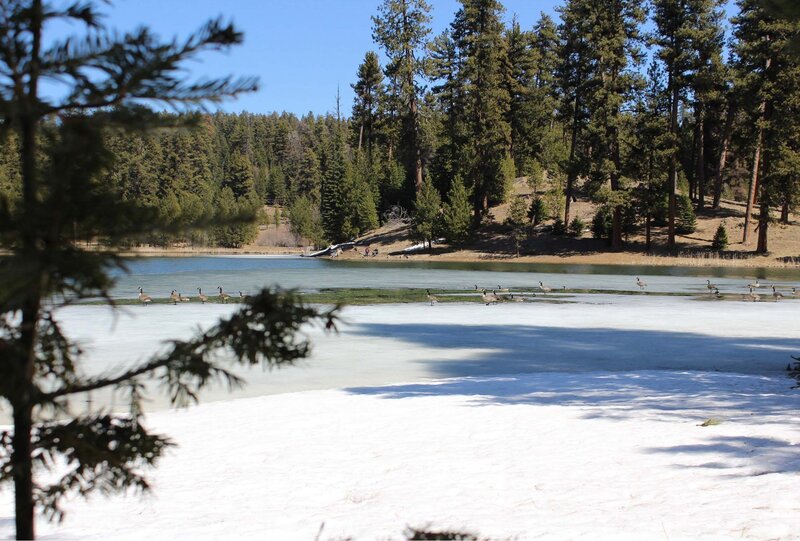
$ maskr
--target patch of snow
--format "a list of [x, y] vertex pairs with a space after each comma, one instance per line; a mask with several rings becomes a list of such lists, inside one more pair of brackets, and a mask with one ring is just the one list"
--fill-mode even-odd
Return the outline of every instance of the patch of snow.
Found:
[[[797, 391], [789, 390], [786, 379], [737, 374], [661, 371], [514, 374], [502, 377], [458, 378], [423, 383], [296, 393], [207, 404], [192, 409], [151, 414], [147, 423], [180, 444], [152, 475], [155, 493], [148, 497], [100, 497], [66, 504], [67, 518], [61, 525], [39, 523], [40, 539], [314, 539], [323, 524], [321, 539], [401, 539], [406, 525], [467, 530], [492, 538], [609, 539], [797, 539], [797, 505], [792, 496], [800, 491], [800, 420], [796, 417]], [[11, 517], [11, 494], [0, 493], [0, 508]], [[12, 535], [11, 521], [0, 521], [0, 536]], [[711, 416], [722, 421], [718, 426], [698, 426]]]

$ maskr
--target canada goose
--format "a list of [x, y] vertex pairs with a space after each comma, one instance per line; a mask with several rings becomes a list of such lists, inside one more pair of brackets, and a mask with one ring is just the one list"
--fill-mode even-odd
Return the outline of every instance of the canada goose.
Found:
[[512, 294], [509, 296], [509, 300], [513, 302], [523, 302], [525, 301], [524, 297], [518, 296], [514, 296], [516, 295]]
[[499, 299], [498, 299], [497, 295], [493, 292], [491, 294], [487, 294], [486, 289], [482, 289], [482, 301], [487, 305], [497, 303]]
[[138, 288], [139, 292], [138, 299], [142, 304], [146, 306], [148, 304], [152, 302], [152, 298], [149, 296], [143, 293], [143, 289], [144, 288], [140, 287]]
[[791, 288], [792, 296], [796, 296], [796, 288], [794, 287]]
[[181, 297], [177, 294], [176, 290], [172, 290], [170, 294], [170, 301], [174, 304], [172, 305], [177, 305]]
[[722, 298], [723, 296], [720, 292], [718, 288], [715, 287], [713, 291], [711, 293], [714, 295], [718, 298]]
[[509, 288], [503, 288], [499, 285], [498, 284], [496, 291], [502, 293], [507, 293], [509, 292]]
[[760, 295], [757, 295], [759, 294], [753, 292], [753, 288], [749, 286], [749, 292], [746, 296], [746, 299], [750, 300], [753, 302], [758, 302], [760, 299]]
[[178, 295], [179, 301], [182, 302], [189, 302], [191, 301], [190, 297], [183, 297], [179, 291]]
[[223, 288], [220, 286], [218, 287], [219, 293], [219, 300], [224, 304], [226, 304], [228, 299], [230, 298], [230, 295], [223, 292]]
[[208, 297], [204, 294], [202, 292], [201, 288], [197, 288], [198, 292], [198, 298], [201, 302], [203, 305], [208, 299]]
[[713, 293], [715, 289], [716, 289], [718, 293], [718, 289], [716, 285], [711, 283], [709, 279], [707, 279], [707, 288], [709, 292], [709, 293]]
[[757, 280], [753, 283], [747, 285], [746, 287], [755, 289], [756, 288], [760, 288], [761, 286], [759, 279], [755, 279]]
[[540, 280], [539, 282], [539, 289], [546, 294], [550, 292], [552, 288], [544, 286], [542, 282]]
[[238, 291], [239, 295], [238, 298], [240, 302], [242, 302], [248, 298], [248, 296], [244, 294], [243, 293], [242, 291]]
[[437, 303], [438, 303], [438, 298], [435, 296], [431, 294], [429, 289], [426, 289], [427, 299], [430, 303], [431, 307], [432, 306]]
[[636, 283], [638, 287], [642, 290], [647, 286], [647, 283], [643, 281], [638, 277], [636, 279]]
[[781, 292], [777, 291], [775, 286], [773, 284], [772, 288], [773, 292], [773, 298], [774, 296], [776, 302], [783, 298], [783, 294]]

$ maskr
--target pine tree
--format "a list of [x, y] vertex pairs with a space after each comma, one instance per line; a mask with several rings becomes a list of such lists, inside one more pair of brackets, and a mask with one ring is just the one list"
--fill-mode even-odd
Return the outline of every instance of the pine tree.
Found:
[[417, 197], [413, 227], [414, 236], [432, 248], [432, 242], [439, 232], [441, 217], [441, 197], [439, 193], [430, 181], [426, 179]]
[[471, 187], [476, 222], [488, 209], [489, 204], [503, 202], [509, 181], [506, 161], [510, 158], [511, 128], [508, 122], [510, 99], [507, 82], [510, 76], [507, 45], [502, 33], [504, 28], [501, 19], [504, 7], [496, 0], [462, 0], [462, 7], [457, 13], [452, 26], [452, 34], [464, 60], [459, 75], [460, 84], [467, 90], [465, 110], [467, 139], [472, 159], [466, 176]]
[[456, 177], [451, 183], [451, 187], [448, 196], [448, 201], [444, 204], [443, 221], [443, 229], [444, 235], [448, 242], [455, 245], [462, 244], [468, 239], [470, 234], [471, 210], [469, 195], [460, 177]]
[[715, 233], [712, 243], [712, 249], [716, 251], [723, 251], [727, 249], [729, 242], [725, 225], [723, 220], [719, 225]]
[[424, 52], [429, 32], [430, 8], [425, 0], [384, 0], [380, 6], [378, 16], [372, 17], [373, 25], [373, 40], [382, 46], [389, 61], [384, 71], [390, 80], [388, 93], [397, 104], [397, 117], [395, 121], [399, 126], [400, 146], [403, 151], [408, 174], [415, 194], [421, 189], [423, 178], [423, 170], [419, 110], [420, 97], [422, 92], [419, 80], [425, 76], [425, 63]]
[[779, 18], [755, 0], [739, 0], [740, 13], [734, 21], [737, 41], [737, 73], [742, 95], [746, 97], [743, 105], [756, 129], [755, 144], [743, 242], [747, 241], [751, 211], [757, 188], [760, 202], [757, 253], [768, 253], [768, 228], [770, 220], [770, 207], [781, 201], [780, 191], [790, 193], [796, 182], [791, 164], [800, 162], [797, 137], [800, 132], [797, 119], [800, 112], [800, 61], [789, 46], [800, 29], [800, 22], [791, 19]]
[[653, 0], [653, 18], [657, 29], [653, 41], [658, 47], [657, 57], [663, 62], [667, 76], [667, 89], [670, 101], [669, 122], [670, 144], [672, 151], [669, 161], [667, 188], [669, 203], [668, 246], [673, 247], [675, 243], [676, 195], [680, 163], [679, 114], [680, 103], [684, 98], [693, 76], [699, 68], [697, 30], [703, 20], [707, 20], [719, 2], [715, 0], [690, 0], [679, 2], [672, 0]]
[[580, 150], [583, 146], [583, 137], [590, 114], [587, 103], [587, 97], [590, 89], [591, 53], [586, 36], [590, 30], [585, 26], [590, 19], [590, 2], [586, 0], [568, 0], [559, 11], [562, 21], [558, 29], [559, 39], [559, 63], [556, 70], [558, 85], [561, 98], [558, 109], [559, 116], [568, 128], [570, 136], [568, 159], [564, 165], [567, 174], [565, 195], [564, 222], [569, 223], [571, 203], [574, 197], [575, 184], [578, 178], [589, 173], [584, 153]]
[[[15, 75], [0, 82], [3, 105], [2, 136], [14, 132], [19, 142], [17, 160], [20, 165], [21, 196], [14, 210], [0, 205], [0, 248], [6, 254], [0, 269], [0, 322], [0, 352], [0, 396], [13, 415], [13, 430], [0, 433], [0, 482], [14, 484], [16, 534], [18, 539], [35, 539], [34, 508], [59, 518], [62, 498], [149, 488], [145, 474], [172, 444], [165, 436], [151, 433], [142, 420], [142, 378], [154, 378], [176, 404], [192, 402], [201, 388], [220, 378], [236, 386], [243, 382], [229, 370], [231, 365], [274, 365], [306, 357], [310, 343], [294, 338], [300, 327], [310, 322], [333, 325], [332, 317], [296, 303], [292, 297], [264, 291], [249, 297], [244, 308], [195, 337], [174, 341], [168, 349], [145, 362], [112, 375], [84, 376], [80, 349], [61, 330], [58, 308], [92, 297], [111, 301], [110, 292], [115, 280], [112, 271], [126, 270], [118, 251], [132, 237], [170, 230], [172, 223], [162, 221], [152, 207], [136, 199], [125, 199], [103, 180], [102, 172], [114, 166], [107, 142], [114, 131], [174, 126], [172, 119], [150, 112], [141, 104], [153, 101], [179, 108], [208, 103], [255, 88], [253, 80], [202, 80], [196, 83], [182, 81], [183, 63], [208, 50], [225, 50], [243, 39], [233, 26], [214, 19], [185, 40], [162, 42], [144, 27], [128, 35], [106, 31], [93, 2], [65, 6], [34, 0], [13, 0], [4, 3], [0, 23], [6, 46], [0, 48], [0, 70]], [[130, 414], [95, 413], [70, 415], [70, 402], [97, 389], [113, 389], [130, 398]], [[84, 26], [87, 38], [54, 39], [45, 30], [69, 24]], [[103, 250], [85, 251], [72, 241], [75, 228], [103, 242]], [[43, 89], [42, 81], [56, 79], [66, 90], [56, 96]], [[52, 422], [54, 410], [68, 418]]]
[[371, 159], [376, 140], [376, 127], [378, 120], [378, 107], [383, 91], [383, 77], [377, 53], [370, 51], [365, 54], [364, 60], [358, 69], [358, 81], [352, 85], [355, 95], [351, 121], [357, 143], [357, 150], [361, 151], [362, 145], [366, 147], [367, 154]]
[[520, 256], [520, 248], [522, 243], [528, 234], [528, 228], [529, 224], [527, 216], [527, 206], [523, 198], [519, 197], [515, 197], [511, 204], [508, 217], [506, 221], [506, 225], [511, 228], [511, 236], [514, 243], [516, 256]]
[[336, 127], [329, 147], [326, 151], [321, 188], [321, 204], [320, 208], [323, 228], [327, 237], [335, 242], [345, 240], [346, 236], [343, 234], [345, 197], [344, 187], [347, 181], [350, 166], [340, 127]]
[[[587, 42], [591, 64], [590, 79], [586, 100], [591, 112], [587, 132], [587, 139], [592, 149], [590, 173], [595, 188], [609, 183], [612, 192], [621, 192], [625, 190], [622, 180], [624, 169], [621, 147], [625, 120], [622, 109], [632, 96], [638, 77], [633, 70], [640, 61], [639, 40], [639, 26], [644, 20], [644, 12], [637, 0], [621, 0], [613, 2], [594, 2], [587, 11], [588, 18], [583, 23], [588, 27], [584, 38]], [[611, 243], [612, 249], [622, 249], [622, 213], [623, 205], [618, 203], [613, 208]], [[619, 202], [624, 198], [618, 195], [614, 199]]]

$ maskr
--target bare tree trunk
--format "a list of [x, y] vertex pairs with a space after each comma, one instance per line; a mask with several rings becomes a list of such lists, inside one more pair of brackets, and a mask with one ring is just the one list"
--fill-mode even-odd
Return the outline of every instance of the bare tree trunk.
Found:
[[569, 160], [569, 168], [567, 176], [567, 180], [565, 194], [565, 202], [564, 223], [569, 225], [571, 201], [573, 197], [573, 189], [576, 178], [576, 172], [575, 159], [578, 135], [579, 134], [578, 115], [579, 100], [576, 92], [576, 96], [574, 104]]
[[703, 105], [699, 108], [697, 141], [696, 162], [696, 172], [695, 177], [697, 204], [697, 210], [699, 211], [703, 209], [705, 205], [705, 186], [706, 182], [705, 175], [705, 113]]
[[769, 198], [765, 196], [762, 196], [760, 206], [760, 211], [758, 230], [758, 239], [756, 252], [762, 254], [768, 254], [768, 236], [769, 216], [770, 208], [768, 203]]
[[718, 209], [720, 205], [722, 190], [724, 170], [726, 166], [733, 129], [733, 124], [735, 116], [735, 107], [732, 101], [729, 101], [724, 128], [723, 135], [722, 145], [716, 174], [712, 207], [714, 209]]
[[748, 242], [751, 217], [755, 199], [758, 182], [759, 167], [761, 159], [761, 155], [763, 136], [763, 123], [765, 119], [766, 102], [762, 101], [760, 108], [759, 123], [753, 162], [752, 171], [749, 188], [745, 218], [742, 244], [745, 244]]
[[648, 213], [646, 216], [645, 229], [646, 227], [646, 242], [645, 249], [648, 254], [651, 250], [651, 215]]
[[671, 248], [675, 246], [675, 228], [676, 206], [677, 174], [677, 164], [679, 148], [677, 139], [678, 125], [678, 121], [679, 89], [672, 73], [670, 73], [669, 79], [669, 84], [672, 90], [671, 95], [670, 132], [674, 139], [673, 143], [675, 146], [671, 154], [669, 162], [668, 193], [669, 197], [668, 204], [668, 246]]
[[362, 142], [364, 130], [364, 126], [365, 125], [361, 124], [359, 130], [358, 146], [358, 150], [360, 153], [362, 146]]
[[789, 223], [789, 203], [788, 199], [789, 198], [785, 199], [782, 205], [781, 212], [781, 217], [780, 219], [782, 223], [788, 225]]

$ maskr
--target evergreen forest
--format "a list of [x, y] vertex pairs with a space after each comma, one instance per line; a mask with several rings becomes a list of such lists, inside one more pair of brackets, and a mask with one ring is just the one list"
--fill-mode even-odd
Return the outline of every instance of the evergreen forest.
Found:
[[[536, 220], [554, 220], [554, 228], [584, 230], [571, 213], [571, 203], [582, 197], [599, 205], [591, 230], [620, 250], [629, 231], [666, 227], [665, 246], [672, 247], [695, 213], [718, 208], [723, 198], [747, 203], [745, 235], [757, 234], [757, 252], [768, 253], [769, 226], [777, 220], [786, 222], [800, 200], [800, 84], [799, 23], [768, 2], [736, 0], [735, 16], [726, 20], [723, 0], [565, 0], [555, 19], [543, 13], [531, 28], [523, 28], [498, 0], [464, 0], [444, 33], [431, 34], [431, 7], [426, 0], [382, 0], [372, 19], [374, 50], [367, 51], [351, 75], [355, 99], [350, 109], [336, 97], [334, 114], [210, 113], [194, 117], [193, 127], [138, 134], [108, 132], [108, 141], [116, 162], [101, 175], [123, 198], [146, 204], [178, 226], [130, 242], [162, 245], [180, 241], [202, 246], [239, 247], [255, 239], [257, 224], [241, 225], [243, 214], [269, 222], [262, 209], [266, 204], [281, 206], [297, 238], [319, 245], [349, 240], [373, 229], [398, 212], [411, 214], [420, 240], [444, 237], [453, 244], [466, 243], [492, 206], [508, 200], [513, 179], [525, 176], [537, 195], [527, 208], [514, 208], [514, 237]], [[20, 197], [19, 143], [12, 134], [3, 141], [0, 156], [0, 195], [12, 207]], [[74, 231], [76, 240], [85, 239], [87, 232]], [[162, 113], [166, 125], [172, 113]]]

